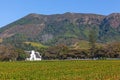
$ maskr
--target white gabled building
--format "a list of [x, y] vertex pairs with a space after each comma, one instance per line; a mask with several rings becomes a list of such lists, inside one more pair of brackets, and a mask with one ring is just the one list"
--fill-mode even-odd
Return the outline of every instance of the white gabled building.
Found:
[[29, 56], [30, 57], [26, 58], [26, 60], [31, 61], [41, 61], [42, 59], [42, 57], [39, 52], [35, 52], [33, 49], [32, 51], [28, 52]]

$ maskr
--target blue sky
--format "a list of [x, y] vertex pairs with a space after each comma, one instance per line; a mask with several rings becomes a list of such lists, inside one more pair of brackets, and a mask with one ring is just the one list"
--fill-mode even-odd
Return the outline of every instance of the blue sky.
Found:
[[120, 0], [0, 0], [0, 27], [1, 27], [10, 23], [22, 17], [31, 13], [46, 14], [59, 14], [57, 13], [61, 14], [67, 12], [85, 13], [91, 13], [107, 15], [113, 13], [113, 12], [116, 13], [114, 12], [120, 13]]

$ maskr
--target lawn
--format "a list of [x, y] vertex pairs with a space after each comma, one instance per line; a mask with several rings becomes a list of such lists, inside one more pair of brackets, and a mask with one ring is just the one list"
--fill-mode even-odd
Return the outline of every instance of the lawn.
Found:
[[49, 46], [45, 46], [40, 43], [34, 42], [23, 42], [26, 44], [30, 44], [34, 47], [43, 48], [47, 48]]
[[105, 60], [107, 61], [100, 60], [96, 61], [88, 60], [80, 61], [82, 60], [71, 60], [73, 61], [67, 60], [69, 61], [65, 60], [67, 61], [49, 61], [27, 62], [29, 61], [23, 62], [0, 62], [0, 80], [120, 80], [120, 61], [118, 60]]

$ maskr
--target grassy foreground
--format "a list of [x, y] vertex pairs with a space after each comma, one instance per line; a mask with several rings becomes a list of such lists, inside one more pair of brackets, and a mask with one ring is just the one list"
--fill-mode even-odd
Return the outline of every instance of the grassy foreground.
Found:
[[111, 61], [49, 61], [31, 62], [0, 62], [0, 80], [120, 80], [120, 61], [115, 61], [109, 60]]

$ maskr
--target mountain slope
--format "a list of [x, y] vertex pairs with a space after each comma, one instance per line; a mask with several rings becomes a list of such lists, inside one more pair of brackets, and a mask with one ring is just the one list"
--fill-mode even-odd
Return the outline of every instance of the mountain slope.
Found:
[[21, 41], [23, 42], [25, 41], [40, 42], [47, 45], [64, 44], [70, 45], [75, 43], [79, 41], [80, 40], [88, 40], [89, 36], [89, 30], [94, 29], [97, 31], [98, 37], [98, 42], [106, 42], [118, 40], [120, 39], [120, 14], [118, 13], [114, 13], [107, 16], [94, 14], [87, 14], [75, 13], [71, 13], [67, 12], [69, 13], [60, 14], [48, 15], [34, 14], [30, 14], [12, 23], [5, 26], [0, 29], [0, 38], [4, 39], [5, 43], [12, 41], [17, 42]]
[[98, 38], [102, 41], [106, 42], [110, 41], [108, 42], [115, 41], [119, 41], [120, 39], [120, 13], [113, 13], [109, 15], [104, 18], [100, 26], [100, 32], [99, 33], [100, 37], [99, 35], [100, 38]]

